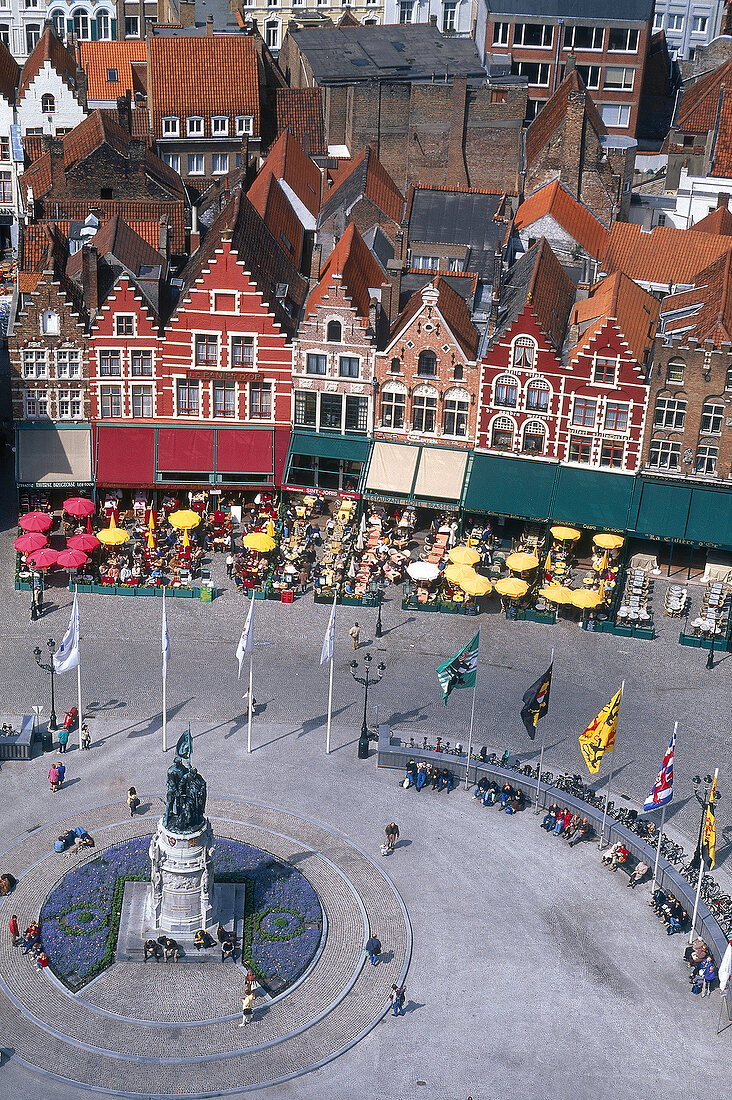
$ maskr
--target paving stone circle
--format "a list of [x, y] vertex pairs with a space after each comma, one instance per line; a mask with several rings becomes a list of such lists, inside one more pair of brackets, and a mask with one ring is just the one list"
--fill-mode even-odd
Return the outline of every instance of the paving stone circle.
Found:
[[[411, 931], [405, 905], [381, 867], [337, 833], [309, 819], [250, 801], [211, 799], [207, 811], [216, 835], [249, 843], [298, 868], [319, 894], [326, 932], [319, 954], [304, 975], [282, 995], [260, 1005], [247, 1029], [238, 1028], [243, 971], [231, 965], [115, 963], [74, 995], [47, 971], [39, 973], [31, 959], [10, 944], [5, 912], [11, 904], [23, 924], [37, 915], [47, 894], [74, 863], [96, 858], [106, 847], [152, 831], [154, 816], [126, 818], [126, 807], [117, 802], [92, 808], [21, 839], [3, 854], [3, 866], [20, 880], [11, 897], [4, 899], [0, 953], [0, 996], [4, 1025], [3, 1046], [41, 1075], [53, 1068], [54, 1076], [119, 1096], [190, 1097], [247, 1091], [300, 1075], [337, 1057], [365, 1035], [385, 1015], [391, 983], [404, 980], [411, 952]], [[81, 823], [95, 838], [97, 847], [85, 857], [52, 852], [53, 839], [64, 829]], [[377, 968], [365, 963], [364, 944], [373, 928], [389, 954]]]

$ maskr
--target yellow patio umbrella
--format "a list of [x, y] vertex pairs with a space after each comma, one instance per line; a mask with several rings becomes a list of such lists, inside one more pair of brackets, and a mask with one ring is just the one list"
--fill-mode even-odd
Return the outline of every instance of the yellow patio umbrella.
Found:
[[474, 570], [466, 565], [460, 564], [450, 564], [445, 568], [444, 575], [447, 580], [454, 584], [460, 585], [462, 580], [468, 578], [474, 574]]
[[450, 550], [449, 555], [450, 561], [458, 565], [469, 566], [476, 564], [480, 559], [480, 554], [475, 550], [466, 546], [457, 546]]
[[[460, 588], [468, 595], [478, 597], [488, 595], [492, 590], [492, 584], [488, 579], [481, 576], [472, 570], [466, 570], [466, 574], [458, 583]], [[468, 577], [467, 573], [471, 573]]]
[[598, 607], [602, 601], [600, 595], [597, 591], [587, 590], [578, 590], [573, 593], [572, 600], [573, 605], [582, 609], [590, 609]]
[[506, 560], [506, 565], [509, 570], [517, 572], [527, 572], [538, 567], [539, 563], [538, 557], [534, 553], [518, 552], [508, 556]]
[[561, 585], [551, 585], [542, 589], [538, 592], [544, 599], [554, 603], [566, 605], [572, 603], [574, 594], [573, 590]]
[[155, 535], [154, 530], [149, 530], [147, 537], [147, 545], [148, 549], [154, 549], [156, 544]]
[[309, 506], [313, 506], [317, 500], [313, 496], [307, 495], [303, 497], [303, 503]]
[[169, 521], [174, 527], [182, 529], [192, 529], [198, 526], [201, 521], [201, 517], [195, 512], [191, 510], [179, 510], [170, 514]]
[[186, 548], [190, 546], [190, 541], [189, 537], [188, 528], [183, 528], [183, 534], [182, 545]]
[[617, 549], [623, 546], [624, 542], [624, 538], [618, 535], [607, 533], [600, 533], [594, 536], [593, 540], [593, 544], [603, 549]]
[[118, 528], [111, 523], [109, 528], [103, 529], [97, 532], [97, 537], [99, 541], [106, 545], [120, 545], [126, 543], [130, 537], [127, 531]]
[[268, 553], [274, 549], [275, 545], [275, 540], [266, 534], [258, 532], [251, 532], [244, 537], [243, 542], [248, 548], [260, 553]]
[[550, 532], [553, 537], [559, 541], [577, 541], [581, 536], [581, 532], [575, 528], [559, 525], [550, 528]]
[[270, 517], [267, 527], [266, 533], [269, 538], [274, 538], [275, 534], [275, 527], [273, 522]]
[[526, 582], [513, 577], [499, 579], [496, 583], [495, 590], [500, 594], [512, 598], [517, 598], [525, 595], [529, 587]]

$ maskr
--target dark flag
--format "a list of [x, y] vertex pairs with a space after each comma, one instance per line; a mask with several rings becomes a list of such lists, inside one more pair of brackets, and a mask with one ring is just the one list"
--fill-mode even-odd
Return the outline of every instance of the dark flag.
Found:
[[536, 729], [538, 722], [548, 711], [553, 665], [550, 665], [545, 674], [531, 686], [523, 696], [524, 705], [520, 713], [521, 717], [529, 737], [533, 740], [536, 734]]

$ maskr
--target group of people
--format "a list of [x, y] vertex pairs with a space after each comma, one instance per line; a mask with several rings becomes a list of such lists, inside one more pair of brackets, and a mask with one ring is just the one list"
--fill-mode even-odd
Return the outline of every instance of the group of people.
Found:
[[455, 781], [453, 773], [447, 768], [441, 769], [435, 765], [430, 766], [427, 762], [422, 761], [418, 764], [412, 758], [406, 766], [406, 775], [402, 785], [406, 790], [413, 786], [418, 792], [429, 785], [434, 790], [440, 791], [445, 790], [450, 791]]
[[96, 845], [93, 838], [82, 826], [77, 826], [58, 836], [54, 843], [53, 848], [56, 853], [61, 853], [67, 851], [76, 853], [85, 848], [92, 848]]
[[484, 775], [477, 783], [473, 792], [474, 798], [479, 799], [484, 806], [498, 806], [500, 810], [510, 815], [514, 814], [525, 808], [525, 796], [523, 790], [519, 788], [513, 788], [507, 780], [502, 788], [494, 781], [490, 781]]
[[8, 923], [12, 946], [18, 946], [22, 941], [24, 955], [31, 953], [36, 965], [36, 969], [39, 973], [50, 964], [42, 945], [40, 926], [36, 921], [32, 921], [25, 930], [21, 939], [17, 915], [13, 914]]
[[156, 962], [160, 961], [160, 954], [162, 951], [164, 962], [167, 962], [171, 959], [175, 962], [179, 960], [180, 947], [176, 940], [166, 935], [161, 935], [157, 940], [150, 938], [145, 941], [143, 949], [143, 962], [147, 962], [148, 958], [152, 957]]
[[689, 918], [687, 912], [673, 894], [658, 888], [653, 891], [649, 904], [653, 909], [666, 929], [669, 936], [684, 931], [688, 924]]
[[697, 937], [685, 950], [684, 957], [690, 972], [689, 979], [692, 994], [706, 996], [711, 992], [712, 983], [717, 979], [717, 971], [707, 945], [701, 938]]
[[555, 801], [550, 807], [540, 824], [548, 832], [552, 832], [558, 836], [562, 835], [571, 847], [582, 841], [590, 838], [592, 834], [592, 827], [587, 817], [582, 817], [577, 813], [573, 814], [568, 807], [561, 808]]
[[57, 761], [48, 769], [48, 778], [51, 791], [55, 793], [62, 788], [65, 777], [66, 766], [61, 762]]

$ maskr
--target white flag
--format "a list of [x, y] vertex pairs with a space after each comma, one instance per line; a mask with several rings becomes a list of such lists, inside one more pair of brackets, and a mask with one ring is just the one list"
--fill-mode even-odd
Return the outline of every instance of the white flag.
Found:
[[167, 622], [167, 616], [165, 600], [165, 591], [163, 595], [162, 622], [162, 676], [165, 681], [167, 674], [167, 665], [171, 655], [171, 648]]
[[69, 626], [58, 650], [52, 658], [55, 672], [60, 674], [78, 666], [80, 661], [79, 644], [79, 620], [78, 597], [75, 593], [73, 602]]
[[244, 657], [246, 653], [251, 653], [253, 649], [253, 639], [252, 618], [255, 598], [252, 592], [249, 609], [243, 630], [237, 647], [236, 654], [239, 664], [238, 678], [240, 679]]
[[334, 598], [330, 615], [322, 647], [320, 663], [322, 665], [333, 659], [334, 652], [335, 622], [337, 595]]
[[730, 942], [727, 947], [719, 968], [718, 976], [720, 992], [724, 992], [730, 977], [732, 970], [732, 942]]

